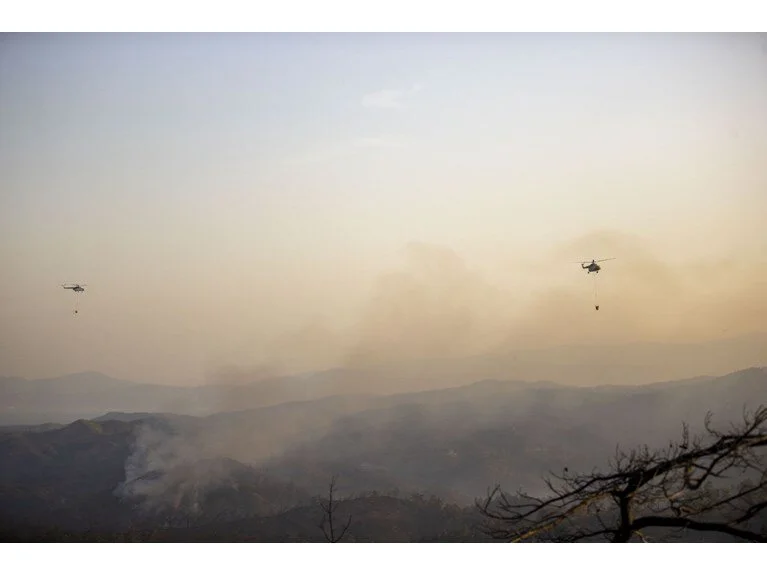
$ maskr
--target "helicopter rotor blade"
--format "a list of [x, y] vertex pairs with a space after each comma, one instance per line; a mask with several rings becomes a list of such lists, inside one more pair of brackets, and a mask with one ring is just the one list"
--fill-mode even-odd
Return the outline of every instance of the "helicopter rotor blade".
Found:
[[604, 259], [596, 260], [596, 262], [600, 262], [613, 260], [617, 258], [606, 258]]

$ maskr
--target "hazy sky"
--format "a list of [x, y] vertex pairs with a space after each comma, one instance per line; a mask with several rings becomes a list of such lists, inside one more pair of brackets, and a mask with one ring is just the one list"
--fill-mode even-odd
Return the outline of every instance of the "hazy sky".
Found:
[[[386, 35], [69, 35], [3, 35], [0, 40], [0, 262], [4, 281], [0, 301], [0, 375], [39, 377], [91, 369], [122, 377], [167, 383], [201, 382], [223, 364], [294, 370], [368, 358], [381, 361], [404, 355], [462, 355], [505, 345], [708, 337], [754, 330], [767, 324], [764, 221], [767, 210], [767, 35]], [[573, 261], [614, 256], [599, 279], [600, 312], [593, 311], [593, 283]], [[62, 282], [87, 282], [77, 317], [72, 312], [76, 295], [59, 287]]]

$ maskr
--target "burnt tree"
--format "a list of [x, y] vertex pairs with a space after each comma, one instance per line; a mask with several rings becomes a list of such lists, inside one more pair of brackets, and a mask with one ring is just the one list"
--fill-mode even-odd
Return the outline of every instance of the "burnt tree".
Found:
[[767, 469], [764, 458], [767, 453], [767, 408], [762, 406], [752, 414], [744, 413], [742, 422], [723, 432], [712, 428], [710, 412], [705, 419], [705, 434], [691, 439], [687, 425], [683, 425], [682, 440], [663, 449], [653, 450], [645, 446], [628, 452], [617, 449], [607, 472], [573, 473], [566, 468], [562, 474], [551, 473], [545, 480], [548, 496], [536, 497], [520, 491], [513, 495], [503, 492], [498, 485], [476, 504], [484, 519], [483, 530], [494, 538], [512, 542], [531, 541], [567, 542], [588, 541], [627, 542], [633, 540], [649, 541], [649, 532], [662, 531], [665, 538], [674, 530], [721, 533], [744, 541], [767, 542]]
[[341, 541], [346, 534], [351, 524], [352, 516], [350, 515], [344, 523], [340, 524], [340, 531], [338, 522], [335, 523], [338, 501], [335, 496], [337, 476], [333, 475], [330, 482], [328, 490], [328, 497], [326, 501], [321, 501], [319, 504], [323, 512], [323, 518], [320, 526], [327, 541], [331, 543], [336, 543]]

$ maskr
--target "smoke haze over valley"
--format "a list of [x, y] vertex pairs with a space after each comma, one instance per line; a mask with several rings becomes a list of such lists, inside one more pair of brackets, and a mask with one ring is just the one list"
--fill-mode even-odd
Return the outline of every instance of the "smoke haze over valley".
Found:
[[[0, 541], [376, 541], [606, 540], [767, 541], [767, 410], [767, 233], [767, 54], [764, 34], [10, 34], [0, 37], [0, 258], [5, 280], [0, 297]], [[523, 500], [542, 505], [530, 516], [518, 512]]]

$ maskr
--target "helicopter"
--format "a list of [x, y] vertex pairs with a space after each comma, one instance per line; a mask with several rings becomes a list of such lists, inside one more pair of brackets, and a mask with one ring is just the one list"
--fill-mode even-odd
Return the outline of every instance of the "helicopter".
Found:
[[592, 259], [591, 262], [586, 261], [576, 262], [581, 264], [582, 268], [588, 270], [587, 274], [593, 273], [597, 273], [601, 270], [601, 266], [598, 265], [598, 262], [602, 262], [612, 260], [617, 258], [605, 258], [607, 259], [596, 260]]
[[[587, 275], [593, 273], [597, 274], [602, 269], [598, 262], [602, 262], [612, 260], [617, 258], [607, 258], [599, 260], [592, 259], [591, 262], [586, 261], [576, 262], [581, 264], [582, 269], [587, 270]], [[596, 281], [597, 275], [594, 275], [594, 296], [595, 310], [599, 311], [600, 307], [597, 301], [597, 285]]]
[[78, 308], [79, 294], [85, 291], [85, 286], [88, 284], [82, 284], [77, 283], [73, 284], [62, 284], [63, 289], [71, 289], [75, 294], [75, 308], [73, 311], [74, 314], [78, 314], [79, 312]]

